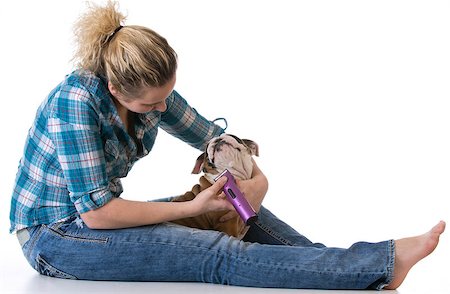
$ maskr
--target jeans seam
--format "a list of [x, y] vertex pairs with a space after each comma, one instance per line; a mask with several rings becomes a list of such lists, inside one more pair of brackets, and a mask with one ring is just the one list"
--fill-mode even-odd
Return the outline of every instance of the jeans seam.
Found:
[[275, 233], [275, 231], [268, 227], [257, 221], [254, 225], [258, 226], [258, 227], [272, 237], [284, 244], [289, 246], [293, 246], [294, 244], [288, 240], [279, 235]]
[[[24, 252], [25, 256], [28, 256], [32, 251], [36, 243], [39, 239], [39, 238], [42, 233], [43, 229], [46, 225], [41, 225], [37, 231], [31, 236], [29, 241], [30, 243], [28, 247]], [[25, 242], [24, 246], [25, 248], [25, 244], [26, 244]]]
[[[292, 270], [296, 271], [312, 273], [319, 274], [336, 274], [344, 276], [358, 276], [361, 274], [369, 274], [378, 275], [381, 273], [378, 271], [374, 271], [370, 270], [366, 271], [361, 269], [359, 272], [349, 271], [345, 271], [334, 269], [316, 270], [304, 267], [301, 267], [297, 264], [289, 263], [263, 262], [255, 260], [252, 260], [248, 258], [244, 258], [238, 255], [229, 255], [229, 257], [233, 258], [240, 264], [246, 263], [273, 269], [281, 271], [292, 271]], [[227, 254], [226, 252], [222, 252], [221, 250], [217, 250], [216, 253], [221, 254]]]

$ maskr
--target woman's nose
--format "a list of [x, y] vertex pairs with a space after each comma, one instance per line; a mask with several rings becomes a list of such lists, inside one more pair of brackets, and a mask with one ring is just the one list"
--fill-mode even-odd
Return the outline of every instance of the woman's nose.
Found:
[[167, 110], [167, 105], [165, 101], [162, 102], [156, 105], [158, 106], [155, 107], [155, 111], [156, 110], [160, 112], [163, 112]]

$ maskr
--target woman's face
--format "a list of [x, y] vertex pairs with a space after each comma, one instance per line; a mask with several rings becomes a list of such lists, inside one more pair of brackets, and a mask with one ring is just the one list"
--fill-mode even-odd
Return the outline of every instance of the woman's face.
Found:
[[130, 111], [137, 113], [146, 113], [151, 111], [155, 111], [164, 112], [167, 108], [166, 99], [170, 94], [173, 90], [176, 82], [176, 77], [174, 76], [170, 81], [163, 86], [159, 87], [145, 87], [140, 91], [139, 96], [133, 97], [128, 97], [118, 92], [116, 88], [108, 81], [108, 87], [110, 92], [120, 105], [124, 107]]

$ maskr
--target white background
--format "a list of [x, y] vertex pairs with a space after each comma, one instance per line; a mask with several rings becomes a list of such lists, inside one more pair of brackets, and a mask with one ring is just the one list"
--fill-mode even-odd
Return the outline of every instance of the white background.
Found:
[[[441, 219], [450, 220], [450, 207], [444, 203], [450, 192], [450, 17], [450, 1], [286, 1], [239, 1], [235, 0], [219, 1], [141, 1], [123, 0], [119, 6], [128, 16], [126, 23], [150, 27], [166, 37], [180, 58], [176, 89], [202, 114], [209, 119], [226, 116], [229, 124], [227, 132], [256, 141], [260, 148], [259, 165], [268, 177], [270, 186], [264, 205], [312, 240], [331, 246], [347, 247], [357, 241], [378, 241], [418, 234], [426, 231]], [[5, 1], [0, 4], [0, 95], [1, 161], [0, 194], [0, 238], [2, 245], [0, 260], [0, 287], [7, 285], [6, 292], [17, 293], [27, 292], [24, 284], [41, 283], [47, 279], [39, 276], [26, 264], [14, 236], [8, 234], [10, 198], [17, 166], [22, 153], [24, 141], [37, 107], [50, 91], [74, 67], [70, 62], [73, 53], [72, 24], [85, 6], [85, 1]], [[151, 154], [137, 163], [124, 182], [124, 198], [144, 200], [180, 194], [196, 183], [198, 176], [189, 175], [199, 151], [161, 132]], [[416, 266], [400, 289], [400, 293], [449, 293], [448, 272], [450, 240], [448, 231], [434, 254]]]

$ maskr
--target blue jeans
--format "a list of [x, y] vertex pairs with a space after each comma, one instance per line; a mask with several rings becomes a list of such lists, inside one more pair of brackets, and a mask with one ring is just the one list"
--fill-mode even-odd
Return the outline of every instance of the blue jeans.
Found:
[[391, 281], [393, 275], [394, 255], [394, 240], [377, 243], [357, 242], [348, 249], [327, 247], [319, 243], [313, 243], [262, 207], [259, 213], [259, 221], [253, 225], [242, 241], [219, 232], [193, 229], [170, 223], [124, 229], [108, 230], [91, 230], [74, 217], [64, 222], [27, 228], [29, 237], [22, 247], [25, 256], [32, 267], [42, 274], [60, 278], [93, 280], [144, 281], [189, 281], [258, 287], [336, 289], [381, 289]]

